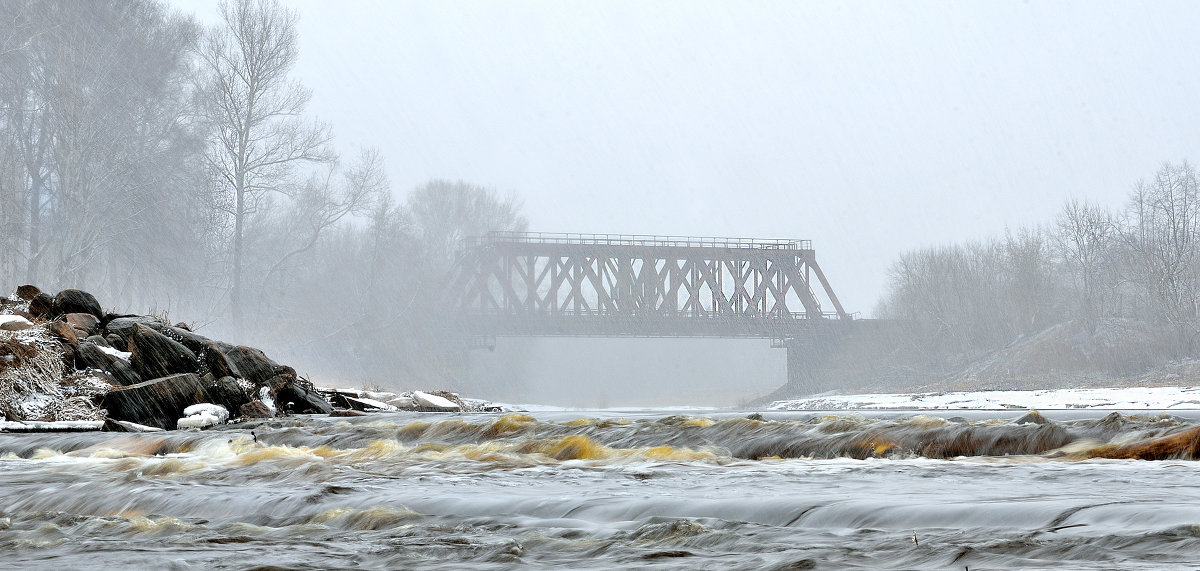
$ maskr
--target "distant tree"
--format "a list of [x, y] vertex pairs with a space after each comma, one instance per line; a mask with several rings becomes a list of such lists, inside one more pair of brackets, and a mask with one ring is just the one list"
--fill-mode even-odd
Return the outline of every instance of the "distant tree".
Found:
[[997, 261], [1001, 282], [997, 292], [997, 299], [1004, 311], [994, 318], [1010, 327], [1014, 333], [1027, 335], [1035, 333], [1057, 322], [1062, 316], [1056, 305], [1059, 297], [1050, 248], [1045, 231], [1034, 228], [1024, 228], [1014, 232], [1009, 231], [1000, 243], [1000, 257]]
[[268, 202], [269, 195], [298, 188], [291, 183], [295, 168], [303, 164], [328, 163], [335, 159], [328, 147], [331, 136], [327, 124], [305, 122], [301, 115], [310, 98], [310, 91], [287, 77], [297, 59], [296, 15], [273, 0], [235, 0], [220, 4], [222, 25], [209, 31], [200, 52], [204, 74], [203, 91], [212, 134], [209, 144], [208, 162], [215, 173], [221, 190], [228, 195], [221, 208], [232, 218], [229, 305], [235, 324], [243, 321], [245, 259], [247, 226]]
[[1186, 161], [1178, 165], [1165, 163], [1150, 182], [1142, 181], [1136, 185], [1127, 210], [1125, 223], [1122, 228], [1122, 239], [1131, 254], [1131, 263], [1138, 271], [1139, 281], [1147, 297], [1147, 312], [1173, 322], [1192, 320], [1196, 317], [1198, 288], [1198, 271], [1200, 236], [1200, 182], [1193, 167]]
[[[273, 283], [281, 280], [290, 284], [294, 279], [282, 275], [293, 261], [312, 250], [336, 225], [350, 215], [369, 215], [376, 204], [385, 198], [390, 191], [381, 156], [377, 149], [363, 150], [348, 169], [341, 171], [331, 162], [326, 172], [314, 172], [298, 189], [291, 192], [288, 208], [279, 209], [281, 216], [273, 225], [276, 242], [273, 247], [266, 247], [267, 254], [274, 258], [263, 272], [260, 289], [287, 290], [287, 283]], [[259, 294], [260, 310], [268, 296]], [[329, 260], [333, 264], [338, 265], [337, 260]]]
[[414, 190], [406, 201], [407, 226], [415, 256], [401, 291], [411, 292], [417, 302], [405, 305], [398, 318], [412, 334], [407, 337], [402, 352], [413, 375], [432, 381], [462, 380], [466, 357], [454, 350], [463, 346], [462, 332], [454, 329], [446, 313], [451, 301], [444, 298], [448, 291], [447, 284], [459, 252], [468, 237], [483, 236], [492, 231], [525, 231], [529, 224], [522, 214], [520, 202], [512, 195], [502, 196], [494, 190], [460, 181], [433, 180]]
[[473, 185], [462, 181], [432, 180], [413, 191], [406, 202], [406, 208], [410, 221], [410, 230], [424, 260], [433, 266], [430, 270], [445, 271], [454, 260], [455, 255], [465, 239], [474, 236], [482, 236], [492, 231], [526, 231], [528, 221], [520, 214], [521, 204], [514, 196], [500, 196], [494, 189]]
[[26, 214], [12, 243], [23, 253], [26, 280], [48, 286], [87, 283], [94, 291], [111, 293], [132, 290], [140, 283], [176, 279], [187, 282], [188, 269], [179, 252], [192, 251], [203, 230], [203, 197], [196, 183], [195, 128], [187, 119], [189, 53], [197, 34], [193, 22], [170, 13], [161, 3], [153, 0], [77, 2], [47, 0], [0, 3], [0, 21], [14, 21], [15, 37], [0, 54], [0, 107], [7, 137], [4, 151], [5, 189]]
[[1054, 236], [1062, 269], [1073, 293], [1067, 301], [1072, 307], [1072, 312], [1084, 322], [1089, 331], [1094, 331], [1097, 320], [1103, 315], [1116, 313], [1110, 294], [1117, 286], [1116, 273], [1119, 225], [1111, 212], [1098, 206], [1082, 201], [1073, 199], [1066, 202], [1057, 216]]

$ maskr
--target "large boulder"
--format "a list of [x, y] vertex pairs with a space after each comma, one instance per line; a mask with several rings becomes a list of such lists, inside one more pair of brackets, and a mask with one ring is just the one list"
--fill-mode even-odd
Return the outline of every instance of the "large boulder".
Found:
[[128, 362], [101, 349], [99, 345], [89, 340], [80, 343], [75, 355], [76, 367], [81, 369], [88, 368], [97, 369], [108, 373], [108, 377], [114, 384], [124, 386], [136, 384], [142, 382], [142, 378], [131, 366]]
[[38, 293], [30, 300], [29, 307], [29, 313], [34, 316], [40, 318], [45, 318], [52, 317], [52, 313], [54, 308], [54, 298], [48, 294], [44, 293]]
[[184, 416], [183, 412], [186, 407], [198, 403], [211, 402], [209, 394], [200, 377], [192, 372], [154, 379], [133, 385], [114, 389], [104, 396], [102, 405], [107, 411], [107, 417], [117, 420], [122, 420], [169, 430], [176, 428], [176, 421]]
[[277, 409], [298, 414], [328, 414], [334, 409], [329, 401], [309, 383], [295, 379], [294, 375], [283, 374], [273, 377], [269, 382]]
[[143, 378], [138, 374], [130, 364], [122, 359], [117, 358], [113, 358], [110, 364], [108, 371], [117, 382], [122, 385], [132, 385], [142, 382]]
[[[161, 330], [164, 326], [161, 322], [154, 318], [145, 316], [109, 316], [109, 319], [105, 325], [104, 330], [105, 337], [110, 339], [110, 343], [116, 348], [123, 351], [128, 351], [128, 342], [135, 326], [141, 324], [156, 330]], [[114, 344], [111, 338], [114, 334], [119, 340]]]
[[246, 346], [238, 346], [227, 349], [224, 353], [227, 360], [236, 370], [240, 376], [258, 387], [267, 386], [269, 382], [276, 374], [276, 369], [280, 366], [268, 357], [259, 349]]
[[0, 330], [9, 331], [18, 331], [33, 328], [34, 324], [26, 318], [16, 315], [0, 315]]
[[274, 418], [274, 413], [266, 404], [259, 400], [254, 400], [249, 403], [239, 408], [239, 416], [249, 419], [258, 418]]
[[171, 339], [149, 327], [140, 323], [135, 325], [129, 339], [129, 346], [132, 353], [131, 364], [142, 378], [151, 379], [182, 373], [197, 373], [199, 368], [199, 361], [194, 353], [180, 343]]
[[203, 358], [205, 369], [216, 378], [227, 377], [243, 377], [239, 370], [234, 366], [216, 344], [210, 343], [201, 353]]
[[95, 316], [89, 313], [69, 313], [62, 315], [65, 322], [75, 329], [78, 338], [86, 338], [98, 332], [100, 320]]
[[212, 340], [188, 330], [174, 326], [162, 326], [160, 332], [172, 339], [180, 342], [189, 349], [198, 354], [204, 351], [208, 346], [213, 344]]
[[78, 345], [78, 335], [75, 329], [68, 324], [63, 318], [58, 318], [46, 324], [46, 329], [53, 335], [72, 347]]
[[238, 411], [245, 405], [250, 404], [252, 400], [250, 395], [241, 387], [236, 379], [230, 376], [227, 376], [216, 379], [207, 389], [211, 398], [211, 402], [223, 406], [230, 411]]
[[91, 342], [99, 346], [104, 347], [112, 348], [108, 340], [101, 336], [97, 334], [89, 336], [84, 340]]
[[93, 295], [85, 291], [76, 289], [66, 289], [59, 292], [54, 299], [53, 314], [58, 315], [74, 313], [87, 313], [95, 316], [98, 320], [104, 317], [104, 313], [99, 303]]
[[42, 293], [40, 289], [33, 285], [26, 284], [17, 287], [15, 292], [18, 298], [27, 301], [32, 301], [38, 294]]
[[108, 370], [110, 361], [116, 357], [110, 355], [100, 349], [98, 345], [91, 341], [84, 341], [79, 344], [78, 350], [76, 353], [76, 362], [75, 364], [77, 369], [89, 369]]

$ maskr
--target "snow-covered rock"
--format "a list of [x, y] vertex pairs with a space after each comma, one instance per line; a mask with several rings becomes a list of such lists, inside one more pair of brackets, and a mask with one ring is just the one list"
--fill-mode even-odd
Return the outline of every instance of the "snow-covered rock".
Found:
[[395, 411], [396, 407], [386, 403], [374, 399], [359, 397], [360, 398], [352, 399], [369, 409], [377, 409], [385, 411]]
[[16, 315], [0, 315], [0, 330], [11, 331], [18, 331], [32, 328], [34, 324], [24, 317]]
[[459, 405], [450, 400], [440, 396], [420, 391], [412, 391], [412, 398], [417, 406], [426, 408], [441, 409], [448, 411], [457, 411], [461, 410]]
[[189, 406], [184, 409], [185, 418], [181, 418], [177, 422], [178, 429], [203, 428], [223, 423], [228, 419], [229, 415], [228, 410], [222, 406], [210, 403], [200, 403]]
[[414, 399], [411, 397], [405, 396], [401, 396], [390, 400], [386, 403], [398, 409], [410, 409], [416, 406]]
[[193, 416], [205, 413], [208, 413], [220, 418], [221, 422], [225, 422], [229, 417], [229, 411], [223, 406], [210, 403], [199, 403], [188, 406], [184, 410], [184, 416]]

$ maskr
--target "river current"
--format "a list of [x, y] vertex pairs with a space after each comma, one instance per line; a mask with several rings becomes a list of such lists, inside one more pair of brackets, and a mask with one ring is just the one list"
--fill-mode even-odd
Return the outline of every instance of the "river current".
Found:
[[386, 413], [348, 419], [300, 416], [193, 432], [0, 434], [0, 550], [5, 568], [250, 569], [920, 569], [1200, 569], [1200, 413], [1145, 414], [1063, 411], [1021, 418], [1022, 412], [874, 413], [597, 412], [492, 414]]

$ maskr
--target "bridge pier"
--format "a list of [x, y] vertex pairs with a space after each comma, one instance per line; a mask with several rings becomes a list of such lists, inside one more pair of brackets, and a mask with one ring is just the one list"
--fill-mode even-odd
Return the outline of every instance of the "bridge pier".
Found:
[[782, 342], [787, 354], [787, 383], [781, 390], [797, 396], [804, 396], [823, 392], [837, 388], [834, 384], [837, 380], [828, 377], [831, 361], [845, 342], [849, 331], [846, 323], [830, 321], [815, 322], [807, 329]]

